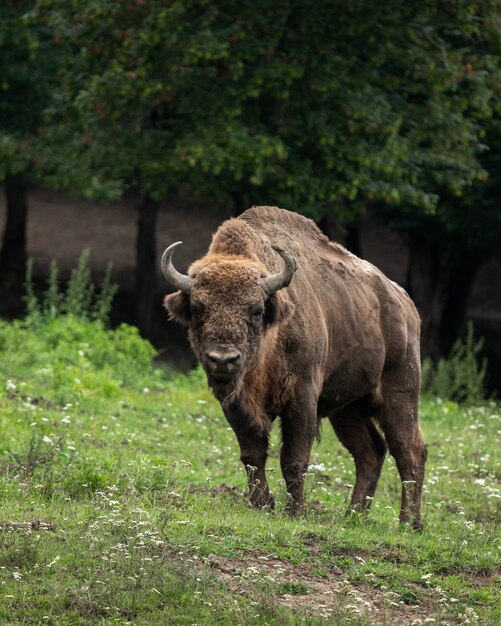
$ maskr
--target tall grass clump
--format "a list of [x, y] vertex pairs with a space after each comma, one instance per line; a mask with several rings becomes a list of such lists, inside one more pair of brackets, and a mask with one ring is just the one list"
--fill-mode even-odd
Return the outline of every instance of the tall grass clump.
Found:
[[26, 293], [27, 317], [33, 323], [42, 322], [64, 315], [71, 315], [89, 321], [96, 321], [108, 326], [113, 299], [119, 287], [111, 281], [112, 263], [108, 264], [103, 281], [98, 292], [91, 278], [91, 273], [89, 265], [89, 250], [87, 249], [81, 253], [76, 266], [71, 272], [66, 291], [62, 291], [59, 284], [59, 270], [55, 261], [51, 262], [46, 291], [40, 295], [36, 294], [33, 284], [33, 262], [30, 258], [27, 265], [26, 282]]
[[486, 398], [485, 381], [487, 366], [487, 359], [480, 357], [483, 345], [483, 338], [475, 340], [473, 324], [469, 321], [465, 337], [456, 341], [448, 357], [439, 359], [435, 365], [429, 358], [423, 362], [423, 393], [460, 403], [467, 403], [471, 404], [482, 400]]

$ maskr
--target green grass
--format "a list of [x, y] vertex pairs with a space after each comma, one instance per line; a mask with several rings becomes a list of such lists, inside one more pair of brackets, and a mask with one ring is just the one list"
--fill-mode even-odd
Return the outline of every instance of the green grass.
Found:
[[400, 485], [394, 462], [388, 457], [369, 519], [344, 517], [354, 476], [352, 460], [325, 423], [321, 443], [315, 447], [307, 480], [308, 517], [294, 520], [284, 515], [285, 491], [279, 468], [279, 432], [275, 427], [271, 443], [270, 484], [277, 498], [276, 512], [250, 510], [245, 497], [245, 476], [239, 460], [236, 440], [207, 388], [202, 372], [181, 378], [150, 364], [152, 350], [130, 328], [107, 332], [100, 325], [62, 317], [38, 328], [22, 323], [0, 323], [0, 624], [107, 624], [426, 624], [499, 624], [499, 505], [501, 497], [498, 445], [501, 422], [501, 407], [491, 402], [468, 408], [432, 399], [422, 400], [421, 423], [429, 448], [423, 511], [426, 530], [419, 534], [397, 524]]

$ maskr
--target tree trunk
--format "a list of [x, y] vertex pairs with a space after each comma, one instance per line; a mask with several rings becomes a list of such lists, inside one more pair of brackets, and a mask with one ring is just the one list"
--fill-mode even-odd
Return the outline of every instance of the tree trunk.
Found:
[[5, 312], [14, 314], [19, 313], [22, 308], [22, 296], [24, 288], [27, 254], [27, 223], [28, 207], [27, 184], [24, 174], [8, 175], [5, 182], [6, 208], [6, 220], [0, 256], [0, 283], [2, 287]]
[[330, 240], [334, 242], [342, 240], [344, 241], [345, 233], [344, 229], [331, 213], [325, 215], [315, 222], [320, 229]]
[[440, 309], [443, 304], [439, 287], [440, 265], [440, 259], [435, 246], [421, 231], [410, 231], [409, 236], [409, 262], [406, 279], [406, 288], [417, 308], [421, 317], [421, 353], [423, 358], [430, 356], [436, 359], [440, 354], [439, 322], [440, 314]]
[[467, 250], [460, 242], [453, 242], [438, 238], [431, 241], [422, 231], [412, 231], [409, 240], [410, 250], [406, 284], [406, 288], [417, 307], [421, 317], [421, 347], [422, 357], [430, 357], [434, 359], [448, 354], [453, 344], [464, 328], [469, 297], [477, 273], [482, 261], [479, 255]]
[[250, 195], [247, 190], [245, 185], [241, 184], [238, 189], [230, 193], [231, 203], [231, 207], [229, 213], [229, 217], [236, 217], [238, 216], [253, 205], [249, 200]]
[[135, 276], [137, 302], [136, 307], [137, 323], [139, 328], [144, 336], [151, 337], [153, 329], [153, 318], [156, 295], [156, 280], [158, 261], [156, 253], [156, 228], [159, 203], [149, 198], [143, 197], [140, 202], [138, 209], [139, 213], [136, 249], [136, 278]]
[[483, 259], [478, 253], [458, 248], [455, 260], [450, 270], [446, 301], [443, 309], [440, 327], [441, 349], [442, 354], [448, 354], [457, 338], [463, 335], [465, 328], [466, 316], [469, 299], [477, 274], [483, 263]]
[[362, 256], [361, 243], [360, 228], [358, 224], [354, 222], [349, 222], [346, 226], [345, 246], [348, 250], [359, 257], [363, 258]]

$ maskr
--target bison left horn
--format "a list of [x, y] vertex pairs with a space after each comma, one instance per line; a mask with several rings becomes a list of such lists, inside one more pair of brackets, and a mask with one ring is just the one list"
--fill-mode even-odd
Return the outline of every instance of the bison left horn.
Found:
[[290, 282], [297, 268], [294, 258], [286, 251], [278, 247], [273, 246], [273, 249], [281, 256], [285, 263], [285, 269], [281, 272], [261, 279], [261, 284], [266, 294], [270, 296], [279, 290], [287, 286]]
[[192, 285], [192, 280], [189, 276], [182, 274], [175, 269], [172, 262], [172, 257], [174, 250], [183, 243], [180, 241], [172, 244], [165, 250], [162, 256], [161, 263], [162, 271], [167, 281], [177, 289], [188, 295], [191, 293]]

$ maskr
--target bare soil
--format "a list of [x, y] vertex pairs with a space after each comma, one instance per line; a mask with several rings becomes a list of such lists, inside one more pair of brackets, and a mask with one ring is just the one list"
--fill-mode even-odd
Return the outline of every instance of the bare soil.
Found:
[[279, 559], [270, 554], [250, 553], [241, 558], [231, 558], [212, 555], [198, 559], [202, 567], [209, 567], [212, 574], [224, 582], [233, 593], [248, 597], [249, 602], [263, 599], [256, 594], [257, 589], [265, 590], [263, 597], [290, 608], [306, 617], [322, 617], [328, 620], [341, 612], [365, 618], [375, 626], [383, 626], [422, 623], [434, 613], [434, 602], [427, 590], [423, 590], [422, 601], [412, 605], [405, 604], [395, 593], [385, 589], [380, 589], [367, 585], [356, 585], [348, 581], [339, 570], [332, 568], [322, 576], [316, 574], [310, 566], [292, 563], [284, 559]]

